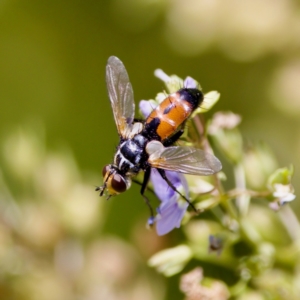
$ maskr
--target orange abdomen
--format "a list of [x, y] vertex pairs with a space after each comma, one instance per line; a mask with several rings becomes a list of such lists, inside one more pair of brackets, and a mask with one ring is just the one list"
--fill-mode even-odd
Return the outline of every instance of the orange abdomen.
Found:
[[167, 97], [163, 102], [152, 111], [146, 120], [145, 128], [150, 134], [152, 130], [153, 136], [156, 135], [162, 141], [168, 138], [188, 119], [194, 110], [198, 107], [200, 103], [203, 99], [203, 94], [197, 89], [191, 89], [183, 88]]
[[183, 122], [187, 120], [190, 115], [192, 111], [192, 107], [184, 101], [179, 101], [181, 100], [171, 95], [167, 98], [157, 107], [152, 112], [147, 118], [146, 123], [150, 123], [154, 118], [157, 118], [161, 121], [156, 130], [156, 132], [160, 137], [162, 141], [172, 135]]

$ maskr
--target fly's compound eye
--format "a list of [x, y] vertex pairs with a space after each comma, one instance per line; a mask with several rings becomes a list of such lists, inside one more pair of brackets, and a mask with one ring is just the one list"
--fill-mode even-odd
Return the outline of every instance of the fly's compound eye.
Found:
[[121, 193], [126, 191], [127, 187], [126, 181], [125, 180], [122, 176], [118, 174], [114, 174], [112, 179], [111, 181], [111, 185], [112, 187], [117, 193]]
[[110, 165], [107, 165], [103, 167], [102, 172], [103, 177], [105, 177], [107, 173], [107, 171], [108, 173], [110, 169]]

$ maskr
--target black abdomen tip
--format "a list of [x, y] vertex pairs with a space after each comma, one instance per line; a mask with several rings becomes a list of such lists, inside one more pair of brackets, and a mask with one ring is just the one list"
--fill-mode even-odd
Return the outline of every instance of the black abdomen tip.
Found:
[[193, 108], [195, 108], [199, 106], [202, 102], [204, 97], [202, 92], [198, 89], [194, 88], [183, 88], [177, 91], [180, 95], [180, 98], [192, 104]]

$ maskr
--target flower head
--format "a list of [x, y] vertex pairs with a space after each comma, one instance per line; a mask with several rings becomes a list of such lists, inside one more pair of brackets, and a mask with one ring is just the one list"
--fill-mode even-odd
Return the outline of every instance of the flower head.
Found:
[[274, 201], [270, 203], [271, 208], [275, 210], [278, 210], [280, 206], [281, 206], [289, 202], [293, 201], [296, 197], [294, 193], [294, 188], [291, 182], [292, 177], [293, 173], [293, 168], [292, 166], [288, 168], [283, 168], [277, 169], [274, 173], [270, 175], [268, 182], [268, 187], [272, 194], [275, 199]]
[[289, 202], [293, 201], [296, 197], [296, 196], [294, 193], [294, 189], [292, 185], [291, 184], [285, 185], [277, 183], [278, 184], [274, 184], [274, 189], [273, 196], [275, 199], [274, 201], [270, 203], [270, 208], [271, 208], [276, 211], [280, 209], [280, 207]]
[[[162, 69], [157, 69], [154, 74], [158, 78], [164, 82], [168, 93], [172, 93], [176, 92], [181, 88], [189, 88], [193, 89], [196, 88], [201, 90], [201, 87], [198, 81], [188, 75], [184, 80], [175, 75], [167, 75]], [[204, 100], [200, 107], [199, 107], [194, 111], [193, 116], [199, 113], [204, 113], [208, 111], [216, 104], [220, 97], [220, 94], [216, 91], [210, 91], [204, 95]], [[159, 104], [165, 97], [165, 93], [159, 93], [156, 97], [156, 100]]]

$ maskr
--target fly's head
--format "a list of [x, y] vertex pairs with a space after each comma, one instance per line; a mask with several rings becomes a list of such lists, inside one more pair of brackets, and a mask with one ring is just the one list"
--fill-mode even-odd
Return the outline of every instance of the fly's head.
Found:
[[126, 191], [131, 185], [131, 178], [128, 176], [121, 174], [117, 167], [113, 166], [115, 165], [110, 165], [112, 164], [104, 166], [102, 173], [104, 182], [102, 186], [96, 188], [96, 191], [100, 191], [100, 196], [103, 196], [104, 193], [107, 194], [107, 199], [108, 199], [112, 196], [119, 194]]

